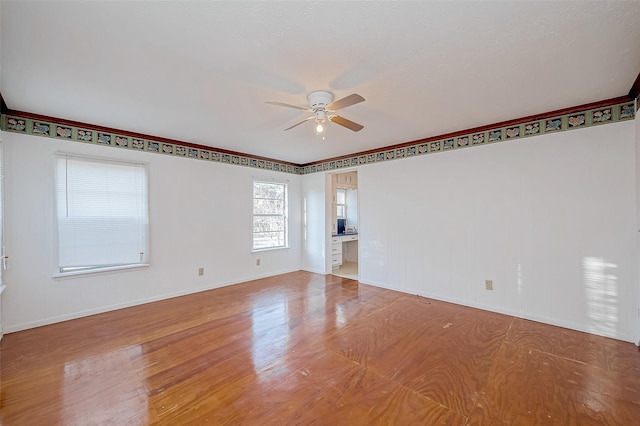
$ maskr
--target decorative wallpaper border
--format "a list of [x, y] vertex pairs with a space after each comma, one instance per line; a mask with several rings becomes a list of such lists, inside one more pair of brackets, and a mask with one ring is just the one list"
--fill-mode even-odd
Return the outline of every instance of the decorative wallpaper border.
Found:
[[476, 132], [458, 134], [454, 136], [435, 140], [429, 139], [418, 141], [414, 144], [391, 149], [387, 148], [365, 153], [348, 155], [340, 159], [334, 159], [304, 166], [303, 174], [307, 174], [399, 159], [413, 157], [421, 155], [435, 153], [520, 139], [527, 137], [547, 134], [617, 122], [633, 119], [637, 110], [640, 110], [640, 97], [635, 100], [631, 100], [608, 106], [594, 108], [562, 115], [546, 117], [536, 120], [523, 122]]
[[120, 148], [228, 164], [276, 171], [294, 174], [308, 174], [435, 153], [520, 139], [525, 137], [541, 135], [623, 121], [633, 119], [640, 108], [640, 98], [607, 106], [603, 106], [555, 116], [551, 116], [470, 133], [461, 133], [441, 139], [431, 138], [401, 147], [389, 147], [364, 153], [351, 154], [339, 159], [333, 159], [307, 165], [292, 165], [249, 156], [218, 151], [214, 148], [205, 149], [174, 143], [130, 136], [123, 134], [97, 130], [86, 127], [56, 123], [55, 119], [43, 120], [22, 117], [17, 114], [3, 114], [0, 124], [3, 131], [27, 134]]
[[298, 166], [265, 159], [218, 151], [214, 148], [208, 149], [203, 149], [175, 143], [135, 137], [117, 133], [96, 130], [84, 127], [57, 123], [53, 120], [40, 120], [20, 117], [20, 115], [2, 114], [1, 130], [6, 131], [73, 141], [145, 152], [202, 160], [276, 171], [294, 174], [302, 174], [302, 168]]

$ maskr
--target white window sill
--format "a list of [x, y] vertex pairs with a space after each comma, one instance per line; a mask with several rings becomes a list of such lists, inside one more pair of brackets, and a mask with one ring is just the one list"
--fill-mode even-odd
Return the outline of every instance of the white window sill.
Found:
[[71, 278], [75, 278], [90, 275], [99, 275], [130, 270], [141, 269], [149, 268], [149, 264], [135, 264], [133, 265], [129, 265], [110, 267], [96, 269], [77, 271], [61, 273], [56, 273], [52, 275], [52, 278], [57, 279]]
[[283, 247], [264, 248], [262, 249], [252, 249], [251, 252], [253, 253], [257, 253], [269, 251], [284, 250], [289, 249], [289, 246], [285, 246]]

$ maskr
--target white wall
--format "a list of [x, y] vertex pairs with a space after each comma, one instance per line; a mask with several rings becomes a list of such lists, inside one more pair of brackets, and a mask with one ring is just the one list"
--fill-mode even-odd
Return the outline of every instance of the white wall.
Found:
[[326, 270], [327, 257], [326, 254], [326, 246], [330, 230], [327, 226], [327, 220], [331, 220], [331, 212], [326, 215], [327, 203], [327, 192], [331, 189], [330, 182], [327, 187], [326, 176], [320, 173], [304, 176], [302, 185], [303, 213], [303, 269], [313, 272], [324, 274]]
[[[301, 269], [301, 177], [294, 175], [196, 160], [166, 156], [4, 132], [2, 136], [5, 159], [5, 243], [10, 260], [4, 281], [8, 286], [3, 296], [3, 327], [9, 332], [121, 307]], [[51, 278], [55, 270], [54, 247], [53, 184], [54, 168], [53, 154], [56, 150], [103, 157], [132, 159], [150, 163], [150, 267], [142, 270], [60, 279]], [[252, 179], [262, 180], [288, 182], [290, 211], [290, 248], [251, 254]], [[206, 269], [203, 277], [198, 276], [198, 267]], [[256, 267], [256, 258], [261, 258], [261, 265]]]
[[[637, 301], [637, 305], [640, 306], [640, 110], [636, 109], [635, 124], [635, 138], [636, 160], [636, 231], [636, 264], [637, 270], [636, 281]], [[635, 318], [636, 330], [634, 341], [640, 347], [640, 307], [637, 309], [637, 317]], [[636, 101], [636, 106], [638, 105], [638, 101]]]
[[[630, 341], [640, 338], [638, 275], [640, 208], [636, 209], [636, 199], [640, 199], [640, 175], [636, 168], [636, 144], [640, 147], [640, 119], [627, 122], [359, 167], [359, 246], [360, 278], [362, 282], [510, 314]], [[325, 253], [330, 231], [330, 177], [319, 173], [301, 177], [288, 174], [15, 134], [2, 133], [5, 159], [6, 241], [10, 264], [4, 280], [9, 286], [2, 299], [4, 331], [14, 331], [70, 318], [299, 269], [322, 273], [331, 271]], [[53, 154], [56, 150], [108, 157], [139, 160], [150, 163], [151, 267], [141, 270], [58, 280], [51, 278], [55, 265], [53, 254]], [[251, 182], [253, 178], [289, 182], [291, 249], [251, 254]], [[484, 279], [494, 280], [494, 291], [484, 291]], [[205, 267], [205, 276], [197, 277], [197, 268]], [[261, 257], [261, 266], [255, 266], [255, 257]]]
[[[634, 121], [565, 132], [359, 167], [359, 261], [361, 282], [509, 314], [634, 342], [639, 334], [637, 314], [639, 304], [636, 245], [636, 189]], [[485, 290], [485, 279], [493, 280], [494, 291]]]

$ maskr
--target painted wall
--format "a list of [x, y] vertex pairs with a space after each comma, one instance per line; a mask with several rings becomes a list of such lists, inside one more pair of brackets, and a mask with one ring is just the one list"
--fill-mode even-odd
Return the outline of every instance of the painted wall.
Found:
[[[6, 232], [5, 243], [10, 260], [9, 268], [5, 273], [5, 282], [8, 286], [3, 296], [3, 327], [9, 332], [112, 309], [301, 269], [301, 176], [132, 151], [4, 132], [2, 136], [5, 159]], [[56, 263], [54, 256], [54, 161], [53, 154], [56, 150], [89, 155], [143, 161], [150, 165], [150, 267], [140, 270], [92, 275], [76, 278], [52, 279]], [[251, 253], [252, 178], [269, 181], [274, 180], [289, 183], [290, 225], [289, 249]], [[205, 268], [204, 276], [198, 277], [199, 267]], [[260, 258], [262, 265], [256, 266], [256, 258]]]
[[[328, 236], [332, 229], [327, 227], [327, 216], [325, 216], [327, 205], [327, 191], [331, 191], [331, 184], [327, 185], [326, 180], [329, 178], [319, 173], [304, 176], [302, 185], [303, 219], [303, 269], [313, 272], [324, 274], [326, 271], [327, 256], [325, 256]], [[328, 220], [331, 220], [331, 212], [329, 212]]]
[[[620, 123], [435, 154], [359, 167], [359, 261], [361, 282], [491, 310], [634, 342], [639, 334], [637, 314], [639, 304], [637, 266], [635, 133], [633, 120]], [[485, 279], [493, 280], [494, 291], [485, 290]]]
[[[636, 108], [635, 127], [636, 171], [636, 241], [636, 260], [637, 274], [636, 279], [637, 301], [638, 308], [637, 311], [637, 317], [635, 318], [636, 328], [636, 333], [634, 341], [640, 347], [640, 114], [638, 114], [640, 108]], [[640, 106], [640, 100], [636, 100], [636, 107]]]
[[[638, 288], [638, 246], [640, 178], [636, 168], [636, 145], [640, 146], [640, 120], [626, 122], [359, 167], [359, 257], [361, 282], [497, 311], [631, 341], [640, 337], [637, 315], [640, 299]], [[4, 132], [2, 136], [5, 158], [6, 244], [11, 263], [5, 277], [9, 287], [3, 296], [3, 326], [8, 332], [75, 317], [299, 269], [322, 273], [331, 271], [325, 253], [331, 225], [330, 176], [317, 173], [302, 177], [274, 172], [34, 137]], [[148, 269], [57, 280], [52, 278], [55, 263], [53, 248], [53, 154], [56, 150], [148, 162], [150, 166], [151, 264]], [[291, 249], [251, 254], [251, 179], [289, 181]], [[484, 291], [484, 279], [493, 279], [494, 291]], [[197, 277], [198, 267], [205, 267], [205, 276]], [[261, 257], [261, 266], [255, 266], [255, 258]]]

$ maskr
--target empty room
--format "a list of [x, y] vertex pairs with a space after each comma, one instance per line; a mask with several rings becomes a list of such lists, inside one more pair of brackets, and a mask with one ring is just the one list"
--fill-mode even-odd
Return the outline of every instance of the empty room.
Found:
[[320, 425], [633, 425], [640, 415], [640, 1], [162, 1], [0, 1], [0, 425], [159, 425], [163, 424]]

